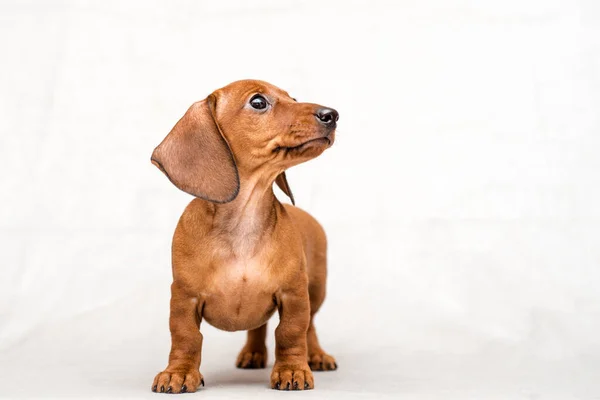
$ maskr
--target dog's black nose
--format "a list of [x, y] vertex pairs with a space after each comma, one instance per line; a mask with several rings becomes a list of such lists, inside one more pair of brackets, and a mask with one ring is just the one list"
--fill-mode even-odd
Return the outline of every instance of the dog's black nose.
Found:
[[315, 115], [319, 122], [327, 126], [335, 126], [335, 125], [339, 118], [339, 114], [336, 110], [329, 108], [321, 108], [317, 110]]

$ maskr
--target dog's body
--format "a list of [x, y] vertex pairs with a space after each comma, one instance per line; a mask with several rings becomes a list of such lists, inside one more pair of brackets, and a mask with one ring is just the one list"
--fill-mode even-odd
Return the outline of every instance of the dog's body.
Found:
[[267, 321], [277, 309], [281, 321], [276, 330], [276, 358], [271, 377], [271, 387], [278, 389], [309, 389], [313, 387], [312, 370], [332, 370], [337, 368], [336, 361], [319, 346], [312, 319], [325, 298], [326, 268], [326, 240], [324, 231], [315, 219], [301, 209], [280, 203], [273, 194], [273, 181], [294, 201], [284, 172], [288, 167], [318, 156], [333, 143], [338, 112], [314, 104], [298, 103], [278, 88], [261, 81], [238, 81], [213, 93], [207, 100], [194, 104], [154, 152], [152, 160], [179, 188], [198, 197], [189, 204], [178, 223], [173, 240], [172, 254], [173, 274], [170, 326], [172, 337], [172, 348], [167, 369], [155, 377], [152, 390], [174, 393], [196, 390], [204, 381], [199, 371], [202, 341], [199, 326], [202, 318], [215, 327], [229, 331], [248, 330], [248, 340], [238, 357], [237, 366], [241, 368], [264, 368], [267, 359], [265, 341]]

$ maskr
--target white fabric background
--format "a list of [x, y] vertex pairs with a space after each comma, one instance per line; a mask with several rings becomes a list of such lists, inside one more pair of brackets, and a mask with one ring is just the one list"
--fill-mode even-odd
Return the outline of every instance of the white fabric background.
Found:
[[267, 388], [269, 371], [239, 371], [232, 365], [246, 334], [220, 332], [203, 323], [205, 339], [202, 369], [208, 387], [186, 398], [263, 398], [267, 397], [453, 399], [599, 399], [600, 393], [600, 6], [596, 0], [484, 1], [480, 0], [326, 1], [29, 1], [3, 0], [0, 4], [0, 247], [0, 398], [159, 398], [149, 390], [154, 374], [165, 367], [169, 348], [168, 315], [171, 234], [189, 196], [177, 190], [149, 161], [150, 154], [190, 104], [231, 81], [244, 78], [261, 78], [280, 86], [299, 99], [335, 107], [341, 114], [336, 144], [320, 158], [292, 169], [288, 175], [299, 205], [319, 218], [330, 239], [329, 296], [316, 322], [322, 345], [339, 360], [339, 372], [316, 374], [316, 391], [299, 394], [278, 393]]

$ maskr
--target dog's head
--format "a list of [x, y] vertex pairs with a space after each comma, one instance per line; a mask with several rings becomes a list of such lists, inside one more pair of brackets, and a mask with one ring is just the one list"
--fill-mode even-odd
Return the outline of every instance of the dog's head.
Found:
[[205, 99], [192, 105], [159, 146], [153, 152], [151, 160], [178, 188], [192, 195], [217, 203], [227, 203], [237, 196], [240, 186], [240, 177], [259, 173], [268, 176], [277, 176], [276, 183], [293, 201], [293, 197], [284, 173], [285, 169], [318, 156], [333, 144], [338, 113], [333, 109], [310, 103], [299, 103], [284, 91], [265, 82], [253, 80], [235, 82], [214, 92]]

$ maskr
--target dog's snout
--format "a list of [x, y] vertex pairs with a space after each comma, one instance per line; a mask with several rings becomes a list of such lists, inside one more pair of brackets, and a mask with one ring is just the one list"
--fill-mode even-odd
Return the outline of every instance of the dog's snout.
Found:
[[316, 111], [315, 116], [319, 122], [327, 126], [332, 126], [330, 127], [334, 127], [339, 118], [339, 114], [336, 110], [329, 108], [320, 108]]

